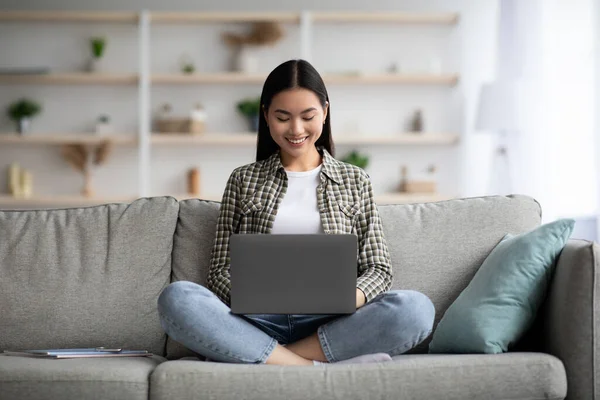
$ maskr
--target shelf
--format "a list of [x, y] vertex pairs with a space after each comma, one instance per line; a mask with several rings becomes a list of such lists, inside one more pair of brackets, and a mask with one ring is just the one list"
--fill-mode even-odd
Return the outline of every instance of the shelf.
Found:
[[458, 14], [454, 13], [419, 13], [397, 12], [375, 13], [349, 12], [315, 12], [311, 14], [314, 22], [355, 23], [387, 23], [410, 24], [429, 24], [452, 25], [457, 23], [458, 19]]
[[0, 22], [96, 22], [119, 23], [137, 23], [139, 19], [138, 13], [132, 12], [120, 12], [74, 11], [0, 11]]
[[0, 74], [0, 83], [7, 84], [91, 84], [124, 85], [130, 85], [138, 83], [138, 74], [133, 74], [83, 73], [52, 73], [50, 74]]
[[84, 206], [88, 206], [115, 203], [129, 203], [135, 200], [138, 197], [134, 196], [96, 198], [88, 198], [81, 196], [36, 196], [27, 199], [23, 198], [18, 198], [8, 195], [0, 195], [0, 209], [3, 209], [19, 207], [31, 207], [35, 206], [40, 207], [63, 207]]
[[137, 139], [135, 135], [131, 134], [116, 134], [101, 136], [97, 136], [92, 133], [70, 134], [56, 134], [52, 133], [36, 134], [26, 134], [22, 136], [15, 133], [0, 133], [0, 144], [26, 144], [49, 145], [78, 144], [98, 144], [108, 140], [113, 144], [122, 145], [132, 145], [137, 143]]
[[[427, 203], [451, 199], [453, 197], [445, 196], [439, 194], [419, 193], [410, 194], [406, 193], [388, 193], [388, 194], [375, 195], [375, 201], [377, 205], [394, 204]], [[178, 200], [193, 199], [195, 198], [204, 200], [215, 201], [221, 201], [222, 197], [221, 195], [205, 195], [195, 196], [187, 194], [179, 194], [177, 195], [170, 195]]]
[[188, 23], [211, 22], [257, 22], [270, 21], [284, 23], [299, 23], [300, 19], [300, 14], [290, 12], [286, 13], [282, 12], [154, 12], [150, 13], [150, 22], [161, 23]]
[[346, 75], [326, 74], [322, 77], [326, 84], [417, 84], [440, 85], [455, 85], [459, 79], [457, 74], [356, 74], [358, 75], [350, 74]]
[[[422, 84], [445, 85], [455, 85], [459, 79], [457, 74], [353, 74], [343, 75], [345, 74], [331, 74], [322, 76], [326, 84]], [[152, 75], [152, 82], [156, 84], [203, 84], [238, 83], [263, 84], [268, 74], [258, 74], [226, 73], [197, 73], [188, 75], [178, 74], [156, 74]]]
[[232, 72], [230, 73], [224, 72], [222, 73], [198, 73], [186, 75], [182, 74], [154, 74], [151, 79], [154, 84], [189, 84], [210, 83], [214, 84], [225, 83], [252, 83], [263, 84], [268, 74], [247, 74]]
[[[367, 137], [369, 136], [334, 135], [334, 143], [337, 145], [450, 145], [459, 142], [459, 135], [455, 134], [413, 133], [403, 133], [395, 136], [379, 136]], [[169, 133], [164, 134], [156, 133], [152, 134], [151, 142], [156, 145], [213, 145], [236, 146], [256, 145], [257, 139], [257, 134], [250, 132], [245, 133], [209, 133], [203, 134]]]

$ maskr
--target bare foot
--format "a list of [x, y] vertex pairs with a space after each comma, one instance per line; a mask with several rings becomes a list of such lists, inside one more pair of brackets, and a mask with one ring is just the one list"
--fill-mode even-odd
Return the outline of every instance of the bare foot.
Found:
[[265, 363], [272, 365], [314, 365], [313, 361], [300, 356], [289, 350], [285, 347], [278, 344], [277, 345], [268, 358]]

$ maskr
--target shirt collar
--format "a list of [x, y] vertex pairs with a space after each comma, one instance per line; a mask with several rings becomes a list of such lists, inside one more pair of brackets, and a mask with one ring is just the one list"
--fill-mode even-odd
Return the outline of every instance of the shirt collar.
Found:
[[[322, 154], [322, 172], [329, 178], [338, 184], [342, 184], [342, 175], [340, 169], [340, 163], [332, 156], [329, 153], [324, 147], [320, 146], [316, 149]], [[269, 175], [275, 175], [278, 171], [285, 170], [281, 162], [280, 151], [279, 150], [265, 160], [265, 167]]]

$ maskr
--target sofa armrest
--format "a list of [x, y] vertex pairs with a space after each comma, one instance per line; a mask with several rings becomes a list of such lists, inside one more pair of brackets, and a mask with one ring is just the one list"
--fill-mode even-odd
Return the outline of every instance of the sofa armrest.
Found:
[[600, 399], [600, 248], [598, 244], [583, 240], [569, 240], [557, 260], [555, 272], [542, 313], [542, 343], [544, 351], [561, 359], [566, 369], [568, 386], [568, 399]]

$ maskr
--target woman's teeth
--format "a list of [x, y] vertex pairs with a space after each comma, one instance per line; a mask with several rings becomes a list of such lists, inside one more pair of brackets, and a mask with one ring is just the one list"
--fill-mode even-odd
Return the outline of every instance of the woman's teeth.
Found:
[[306, 136], [305, 138], [298, 140], [293, 140], [288, 138], [287, 140], [294, 144], [299, 144], [303, 142], [308, 138]]

